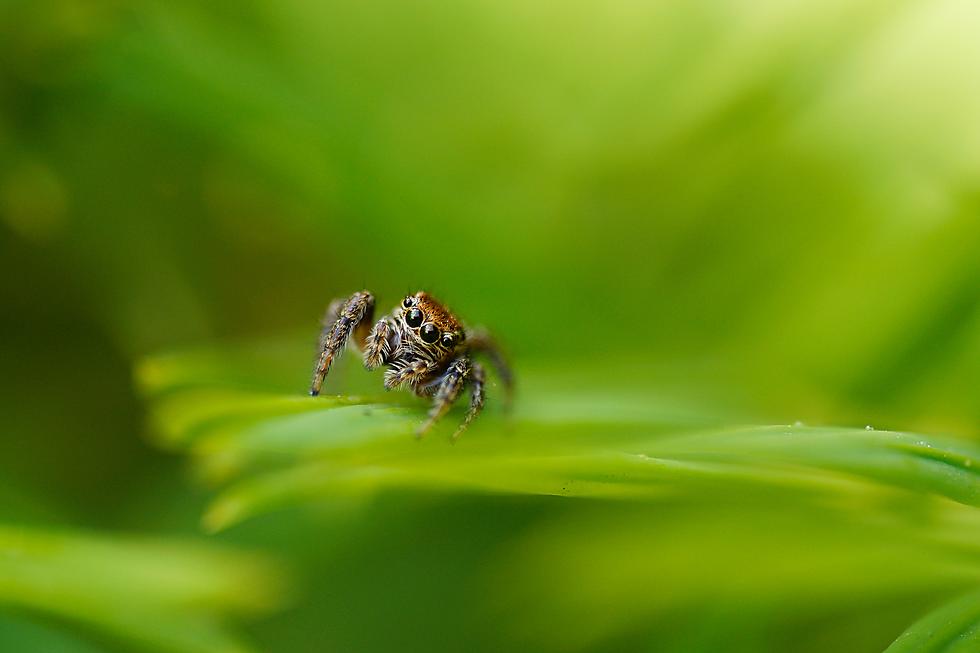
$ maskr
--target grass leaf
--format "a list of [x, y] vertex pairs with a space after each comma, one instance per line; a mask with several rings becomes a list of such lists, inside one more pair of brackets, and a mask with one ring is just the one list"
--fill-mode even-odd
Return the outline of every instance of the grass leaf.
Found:
[[[365, 505], [381, 497], [425, 493], [461, 497], [551, 497], [563, 503], [554, 516], [480, 564], [487, 576], [477, 579], [484, 608], [523, 640], [553, 651], [604, 642], [685, 604], [709, 605], [725, 614], [732, 605], [768, 606], [775, 615], [786, 606], [805, 605], [811, 610], [962, 591], [980, 582], [980, 472], [980, 448], [975, 443], [944, 437], [860, 428], [790, 425], [745, 425], [751, 420], [641, 385], [619, 389], [601, 381], [606, 375], [592, 366], [588, 380], [524, 371], [514, 413], [506, 416], [492, 401], [488, 410], [454, 446], [448, 438], [462, 408], [448, 414], [443, 425], [421, 441], [412, 436], [428, 405], [405, 394], [310, 397], [282, 390], [290, 374], [305, 379], [305, 358], [271, 360], [255, 350], [192, 353], [185, 372], [180, 353], [166, 356], [169, 377], [140, 374], [165, 445], [187, 452], [202, 477], [221, 489], [202, 519], [207, 530], [217, 531], [269, 512], [304, 505]], [[270, 360], [270, 383], [264, 388], [256, 369], [242, 386], [242, 359]], [[575, 624], [558, 633], [550, 624]], [[142, 370], [161, 367], [151, 358]]]
[[967, 653], [980, 650], [980, 590], [961, 597], [933, 611], [914, 624], [905, 632], [887, 649], [886, 653]]
[[[446, 426], [421, 442], [411, 436], [427, 405], [400, 392], [380, 397], [331, 396], [316, 398], [278, 392], [274, 381], [264, 393], [257, 373], [247, 389], [241, 389], [242, 354], [187, 355], [147, 360], [140, 375], [154, 408], [154, 420], [168, 445], [191, 453], [202, 476], [221, 483], [235, 481], [217, 500], [205, 519], [211, 528], [221, 528], [263, 511], [313, 499], [370, 494], [384, 488], [439, 488], [443, 490], [629, 499], [656, 498], [690, 488], [724, 488], [752, 485], [820, 489], [876, 486], [943, 496], [964, 504], [980, 505], [980, 448], [972, 443], [944, 438], [858, 428], [718, 425], [714, 417], [697, 418], [658, 398], [656, 390], [615, 393], [602, 388], [557, 392], [552, 379], [523, 378], [521, 400], [513, 417], [491, 410], [453, 447], [446, 438]], [[284, 378], [280, 365], [269, 372], [271, 379]], [[243, 356], [257, 360], [264, 357], [252, 350]], [[447, 424], [459, 419], [458, 411], [446, 417]], [[167, 368], [167, 374], [145, 372]]]
[[272, 609], [281, 601], [283, 588], [277, 571], [261, 557], [210, 547], [157, 540], [99, 536], [0, 526], [0, 603], [63, 619], [128, 643], [142, 650], [170, 653], [237, 653], [252, 650], [225, 626], [226, 617], [258, 614]]

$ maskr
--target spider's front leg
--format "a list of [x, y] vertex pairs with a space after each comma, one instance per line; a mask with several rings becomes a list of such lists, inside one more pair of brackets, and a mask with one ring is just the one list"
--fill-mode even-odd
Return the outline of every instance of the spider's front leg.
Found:
[[482, 410], [484, 402], [484, 372], [481, 365], [472, 363], [467, 357], [460, 357], [453, 361], [441, 378], [436, 390], [432, 407], [429, 412], [427, 420], [418, 429], [416, 435], [421, 438], [448, 411], [455, 402], [468, 383], [472, 383], [472, 390], [470, 407], [464, 420], [452, 436], [453, 440], [457, 439], [463, 431]]
[[310, 393], [311, 397], [318, 395], [323, 382], [336, 355], [343, 350], [353, 332], [362, 347], [368, 336], [367, 327], [373, 317], [375, 300], [369, 291], [354, 293], [348, 300], [335, 300], [330, 305], [324, 318], [320, 341], [320, 354], [314, 370]]

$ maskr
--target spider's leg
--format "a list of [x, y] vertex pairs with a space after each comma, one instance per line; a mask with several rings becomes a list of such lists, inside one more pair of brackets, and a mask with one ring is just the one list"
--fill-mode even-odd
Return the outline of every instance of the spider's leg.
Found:
[[465, 357], [459, 357], [452, 362], [442, 376], [436, 390], [432, 406], [425, 421], [416, 432], [417, 437], [422, 437], [449, 409], [457, 399], [465, 386], [472, 371], [471, 361]]
[[331, 301], [321, 320], [321, 327], [318, 351], [322, 351], [324, 346], [327, 342], [334, 324], [337, 320], [343, 307], [347, 303], [347, 299], [342, 298], [338, 298]]
[[[354, 294], [345, 301], [339, 300], [332, 302], [325, 317], [320, 339], [319, 357], [315, 367], [310, 392], [312, 396], [318, 395], [322, 384], [336, 355], [343, 350], [352, 332], [357, 328], [359, 340], [367, 337], [362, 328], [358, 328], [362, 321], [369, 323], [373, 317], [374, 305], [374, 298], [367, 290]], [[328, 321], [333, 318], [332, 324]]]
[[384, 386], [386, 390], [391, 390], [407, 383], [415, 388], [433, 372], [433, 364], [427, 360], [418, 359], [408, 362], [402, 362], [398, 360], [398, 354], [395, 355], [396, 362], [386, 371], [384, 381]]
[[384, 317], [376, 323], [365, 341], [363, 358], [365, 367], [370, 370], [374, 369], [388, 362], [393, 351], [394, 347], [393, 339], [395, 330], [390, 317]]
[[457, 428], [451, 439], [455, 442], [463, 432], [479, 414], [483, 410], [485, 399], [484, 391], [485, 381], [485, 375], [483, 367], [478, 363], [473, 363], [470, 377], [471, 391], [470, 405], [463, 422]]
[[514, 389], [514, 376], [508, 360], [497, 343], [484, 328], [477, 328], [467, 334], [465, 343], [469, 352], [475, 353], [482, 353], [486, 354], [504, 386], [505, 394], [505, 407], [509, 408], [512, 401]]

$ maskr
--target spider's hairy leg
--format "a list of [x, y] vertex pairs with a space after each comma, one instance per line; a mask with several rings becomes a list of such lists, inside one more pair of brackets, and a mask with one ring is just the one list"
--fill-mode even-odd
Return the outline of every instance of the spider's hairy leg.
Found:
[[335, 300], [329, 307], [325, 316], [320, 340], [319, 357], [314, 370], [310, 393], [311, 397], [318, 395], [323, 382], [336, 355], [343, 350], [352, 333], [356, 328], [358, 340], [365, 339], [367, 334], [360, 325], [370, 323], [374, 312], [374, 297], [368, 291], [356, 292], [346, 300]]
[[364, 364], [367, 369], [372, 370], [388, 362], [393, 351], [394, 347], [392, 340], [394, 335], [395, 329], [390, 317], [384, 317], [377, 322], [367, 337], [363, 348], [364, 352], [363, 356]]
[[458, 426], [452, 437], [452, 441], [455, 442], [463, 432], [480, 413], [484, 407], [485, 399], [484, 391], [485, 381], [485, 373], [483, 367], [477, 363], [473, 363], [472, 368], [470, 381], [471, 387], [471, 392], [470, 405], [463, 422]]
[[472, 371], [472, 366], [470, 360], [464, 356], [454, 360], [448, 367], [440, 380], [436, 390], [432, 406], [425, 421], [416, 432], [416, 437], [422, 437], [450, 408], [457, 399], [464, 388]]
[[321, 328], [318, 348], [317, 351], [322, 351], [329, 338], [332, 329], [334, 324], [337, 320], [347, 300], [343, 298], [338, 298], [331, 301], [321, 320]]
[[484, 328], [477, 328], [467, 334], [466, 341], [467, 349], [473, 353], [482, 353], [486, 354], [494, 368], [504, 387], [505, 394], [504, 401], [505, 408], [509, 408], [512, 402], [514, 391], [514, 378], [512, 370], [507, 358], [493, 337]]

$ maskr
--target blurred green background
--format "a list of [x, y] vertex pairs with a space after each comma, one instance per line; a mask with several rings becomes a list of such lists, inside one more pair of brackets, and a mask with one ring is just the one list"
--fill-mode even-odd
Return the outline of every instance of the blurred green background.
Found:
[[[0, 581], [0, 651], [232, 651], [242, 640], [263, 651], [881, 651], [919, 616], [980, 579], [975, 508], [978, 480], [966, 470], [955, 503], [912, 487], [850, 489], [801, 503], [797, 492], [682, 484], [659, 500], [576, 498], [395, 483], [356, 505], [318, 497], [309, 511], [290, 506], [209, 536], [199, 526], [214, 487], [156, 436], [174, 426], [133, 372], [168, 351], [247, 352], [285, 341], [270, 388], [298, 399], [306, 389], [319, 317], [330, 298], [368, 287], [385, 311], [408, 292], [427, 288], [469, 321], [492, 328], [515, 360], [519, 383], [515, 431], [495, 408], [453, 449], [486, 446], [491, 455], [536, 437], [605, 437], [625, 414], [641, 413], [641, 437], [680, 425], [792, 424], [887, 429], [938, 435], [963, 446], [968, 469], [980, 426], [980, 8], [967, 0], [487, 2], [104, 2], [4, 0], [0, 5], [0, 520], [13, 537], [95, 538], [110, 548], [140, 537], [138, 561], [116, 568], [117, 554], [58, 561], [81, 574], [76, 594], [26, 599], [22, 585]], [[163, 597], [112, 628], [118, 609], [185, 562], [195, 570], [199, 546], [215, 556], [259, 555], [188, 587], [177, 609]], [[88, 574], [122, 578], [99, 614], [76, 614]], [[340, 368], [332, 392], [378, 392], [380, 379], [358, 372], [356, 362]], [[237, 620], [229, 640], [176, 623], [176, 611], [198, 626], [241, 612], [265, 616]], [[941, 530], [955, 545], [936, 554], [930, 537]], [[234, 601], [238, 582], [257, 596]], [[426, 452], [449, 445], [437, 433]]]

